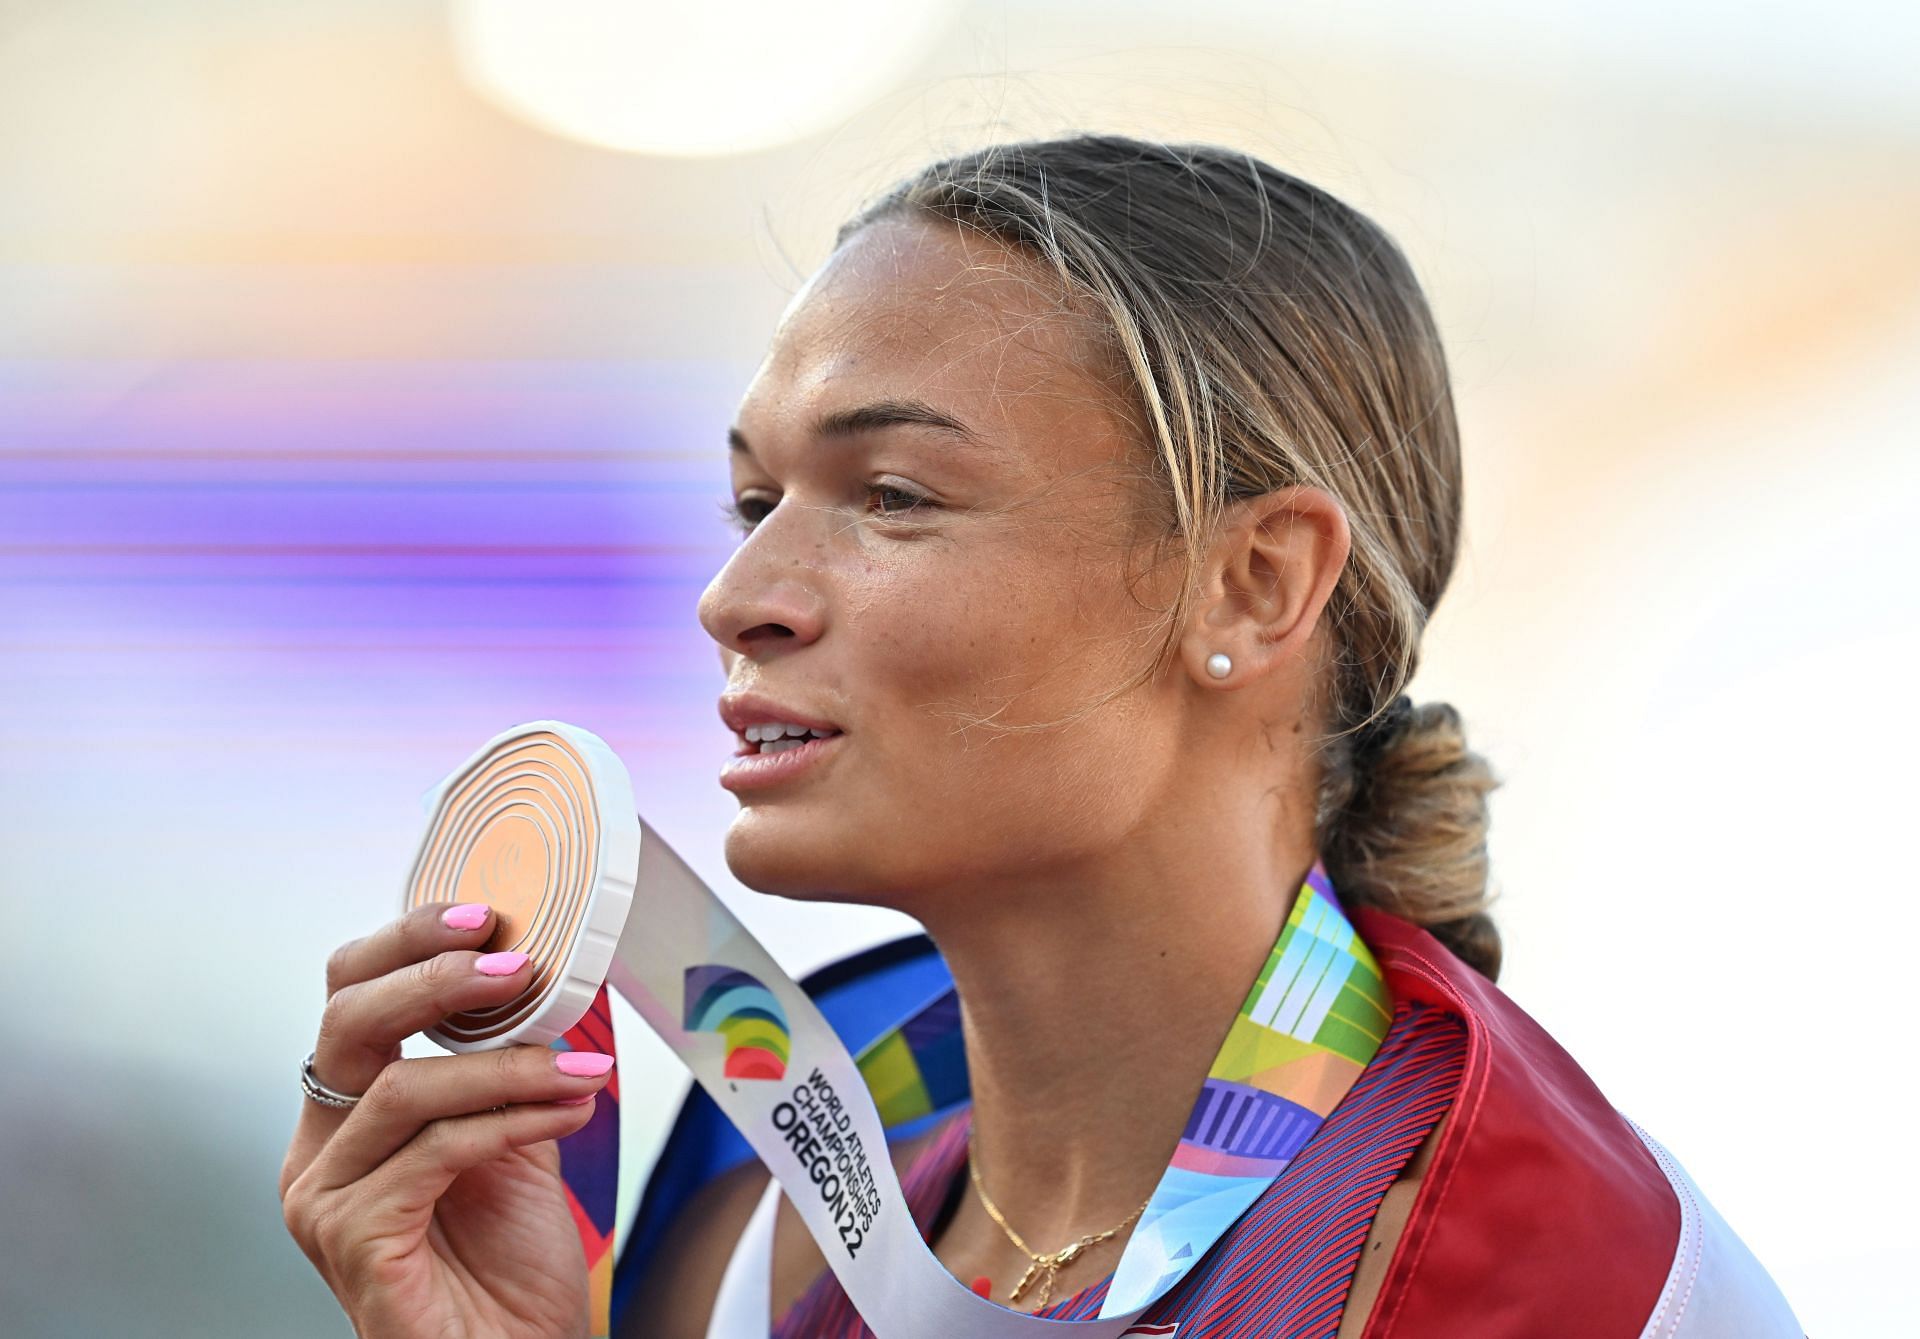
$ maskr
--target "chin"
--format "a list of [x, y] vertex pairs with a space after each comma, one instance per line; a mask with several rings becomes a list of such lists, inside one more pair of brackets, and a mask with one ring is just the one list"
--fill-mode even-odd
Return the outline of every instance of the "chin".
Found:
[[804, 901], [873, 902], [890, 905], [888, 898], [864, 895], [873, 882], [874, 869], [854, 854], [862, 848], [842, 833], [829, 830], [796, 814], [742, 808], [725, 834], [724, 854], [729, 870], [743, 885], [758, 892]]

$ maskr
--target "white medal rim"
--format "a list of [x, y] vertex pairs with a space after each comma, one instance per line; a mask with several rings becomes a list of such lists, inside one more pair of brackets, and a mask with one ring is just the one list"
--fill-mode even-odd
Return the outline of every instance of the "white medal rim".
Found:
[[552, 733], [566, 740], [577, 752], [589, 776], [599, 838], [591, 851], [592, 872], [582, 916], [544, 997], [526, 1019], [498, 1037], [469, 1040], [448, 1034], [438, 1024], [420, 1034], [454, 1054], [493, 1049], [516, 1044], [549, 1045], [583, 1018], [606, 979], [633, 904], [642, 836], [630, 772], [614, 750], [597, 734], [570, 723], [549, 719], [522, 723], [495, 735], [421, 797], [428, 818], [401, 894], [406, 905], [443, 816], [443, 800], [460, 781], [505, 746], [530, 735]]

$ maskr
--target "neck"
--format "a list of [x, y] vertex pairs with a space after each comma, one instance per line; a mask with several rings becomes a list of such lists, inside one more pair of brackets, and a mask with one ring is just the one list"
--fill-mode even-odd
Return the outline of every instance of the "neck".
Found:
[[1068, 876], [1022, 880], [1017, 890], [949, 890], [940, 905], [967, 908], [967, 914], [921, 916], [952, 972], [960, 998], [972, 1097], [972, 1155], [990, 1197], [1015, 1230], [1040, 1252], [1117, 1225], [1149, 1197], [1178, 1144], [1193, 1102], [1240, 1006], [1277, 938], [1316, 852], [1310, 839], [1249, 841], [1180, 815], [1155, 836], [1131, 839], [1116, 857]]

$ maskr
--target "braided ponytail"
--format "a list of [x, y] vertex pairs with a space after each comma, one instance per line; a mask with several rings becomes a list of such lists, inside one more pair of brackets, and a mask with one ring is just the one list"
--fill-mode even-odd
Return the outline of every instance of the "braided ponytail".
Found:
[[1343, 737], [1348, 741], [1324, 766], [1321, 797], [1321, 854], [1335, 887], [1348, 905], [1371, 905], [1423, 926], [1464, 962], [1490, 979], [1497, 979], [1502, 955], [1499, 933], [1488, 914], [1487, 795], [1500, 784], [1483, 757], [1468, 749], [1459, 713], [1445, 702], [1409, 705], [1404, 718], [1385, 727], [1379, 740], [1369, 740], [1364, 732]]

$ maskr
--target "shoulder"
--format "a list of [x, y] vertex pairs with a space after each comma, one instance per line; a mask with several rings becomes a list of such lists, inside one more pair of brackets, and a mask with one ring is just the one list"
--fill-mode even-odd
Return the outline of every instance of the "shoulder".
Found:
[[[1460, 1016], [1468, 1030], [1466, 1064], [1448, 1121], [1437, 1139], [1378, 1291], [1367, 1339], [1467, 1335], [1488, 1339], [1552, 1332], [1566, 1336], [1685, 1335], [1687, 1329], [1650, 1329], [1657, 1317], [1672, 1320], [1668, 1287], [1687, 1268], [1690, 1200], [1705, 1202], [1673, 1175], [1678, 1171], [1539, 1024], [1493, 983], [1458, 961], [1425, 931], [1384, 913], [1359, 907], [1354, 924], [1379, 960], [1393, 996], [1442, 1005]], [[1774, 1320], [1734, 1331], [1760, 1339], [1801, 1334], [1777, 1291], [1754, 1264], [1756, 1293]]]

